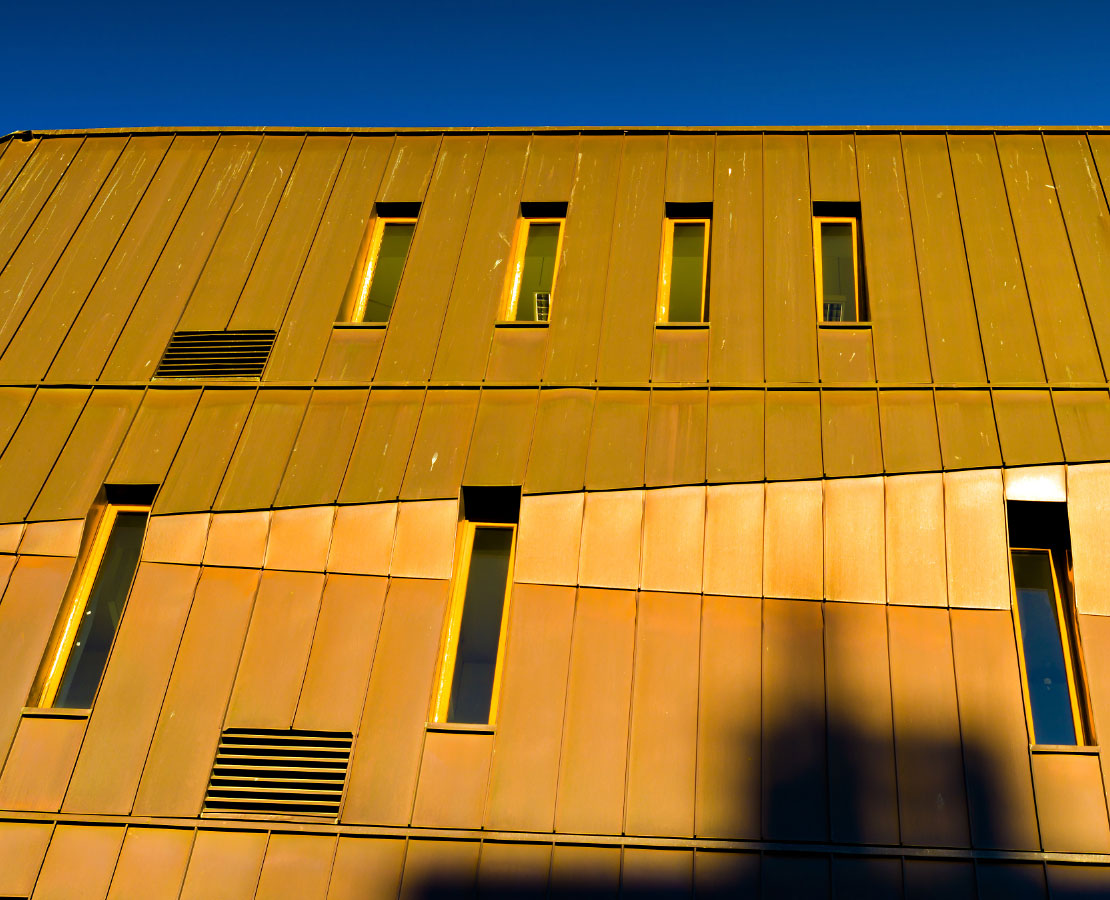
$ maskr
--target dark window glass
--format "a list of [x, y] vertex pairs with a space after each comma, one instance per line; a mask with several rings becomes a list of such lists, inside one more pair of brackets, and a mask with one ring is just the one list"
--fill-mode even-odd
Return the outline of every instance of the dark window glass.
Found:
[[396, 296], [404, 265], [415, 228], [415, 223], [386, 223], [383, 228], [382, 237], [375, 265], [363, 320], [367, 322], [387, 322]]
[[706, 228], [705, 223], [674, 223], [670, 294], [668, 306], [668, 320], [672, 322], [702, 322], [702, 302], [703, 274]]
[[116, 517], [80, 623], [78, 627], [53, 706], [57, 708], [90, 709], [102, 675], [138, 561], [147, 517], [146, 512], [119, 512]]
[[853, 226], [849, 223], [826, 223], [821, 223], [821, 241], [823, 305], [823, 320], [830, 322], [856, 322], [855, 271], [853, 236]]
[[476, 527], [468, 574], [447, 718], [449, 723], [484, 724], [489, 722], [490, 709], [513, 535], [510, 528]]
[[548, 321], [550, 310], [550, 294], [553, 287], [560, 227], [559, 223], [529, 224], [522, 274], [516, 309], [516, 321]]

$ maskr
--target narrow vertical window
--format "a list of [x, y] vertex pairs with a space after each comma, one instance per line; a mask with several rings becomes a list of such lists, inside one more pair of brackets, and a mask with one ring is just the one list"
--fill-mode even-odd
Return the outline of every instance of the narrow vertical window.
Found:
[[[416, 227], [419, 204], [379, 204], [378, 213], [369, 225], [347, 288], [342, 321], [354, 323], [383, 323], [388, 322], [397, 293]], [[387, 216], [386, 211], [397, 213]]]
[[814, 243], [815, 281], [820, 322], [857, 322], [866, 320], [861, 310], [858, 219], [854, 217], [836, 216], [814, 216]]
[[511, 261], [503, 298], [501, 316], [502, 321], [549, 322], [555, 290], [565, 217], [525, 217], [518, 218], [511, 254]]
[[659, 303], [657, 313], [657, 322], [706, 322], [706, 299], [709, 263], [710, 218], [678, 218], [668, 217], [664, 223], [663, 247], [660, 274]]

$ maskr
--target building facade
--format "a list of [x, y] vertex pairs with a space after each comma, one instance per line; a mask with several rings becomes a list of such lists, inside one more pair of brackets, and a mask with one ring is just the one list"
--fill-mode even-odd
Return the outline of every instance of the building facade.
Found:
[[232, 129], [15, 133], [0, 145], [0, 898], [572, 896], [1074, 898], [1110, 895], [1110, 827], [1101, 737], [1110, 730], [1110, 373], [1110, 134], [1093, 129], [666, 129], [383, 131]]

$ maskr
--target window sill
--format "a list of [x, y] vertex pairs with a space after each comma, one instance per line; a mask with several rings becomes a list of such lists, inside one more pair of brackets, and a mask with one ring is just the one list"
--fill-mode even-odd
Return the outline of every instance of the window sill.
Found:
[[707, 320], [703, 322], [656, 322], [655, 326], [657, 330], [708, 330], [710, 324]]
[[495, 321], [495, 328], [534, 328], [545, 329], [549, 327], [550, 321], [507, 320], [506, 320]]
[[862, 322], [818, 322], [818, 329], [841, 330], [871, 330], [874, 322], [868, 321]]
[[1098, 745], [1064, 745], [1030, 744], [1030, 753], [1044, 755], [1099, 755], [1100, 749]]
[[333, 328], [341, 330], [384, 330], [388, 327], [388, 322], [335, 322]]
[[426, 732], [445, 732], [471, 734], [495, 734], [495, 725], [439, 723], [428, 722], [426, 725]]
[[88, 719], [91, 713], [91, 709], [74, 709], [52, 708], [24, 707], [21, 714], [25, 717], [56, 719]]

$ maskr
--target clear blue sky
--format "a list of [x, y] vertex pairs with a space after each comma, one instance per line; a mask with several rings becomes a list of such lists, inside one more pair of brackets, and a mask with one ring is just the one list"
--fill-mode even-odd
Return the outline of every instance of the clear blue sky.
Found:
[[403, 126], [502, 125], [808, 125], [1110, 124], [1110, 3], [1106, 0], [882, 2], [683, 2], [579, 0], [503, 2], [314, 2], [147, 4], [3, 0], [0, 11], [5, 49], [0, 134], [21, 129], [178, 125]]

